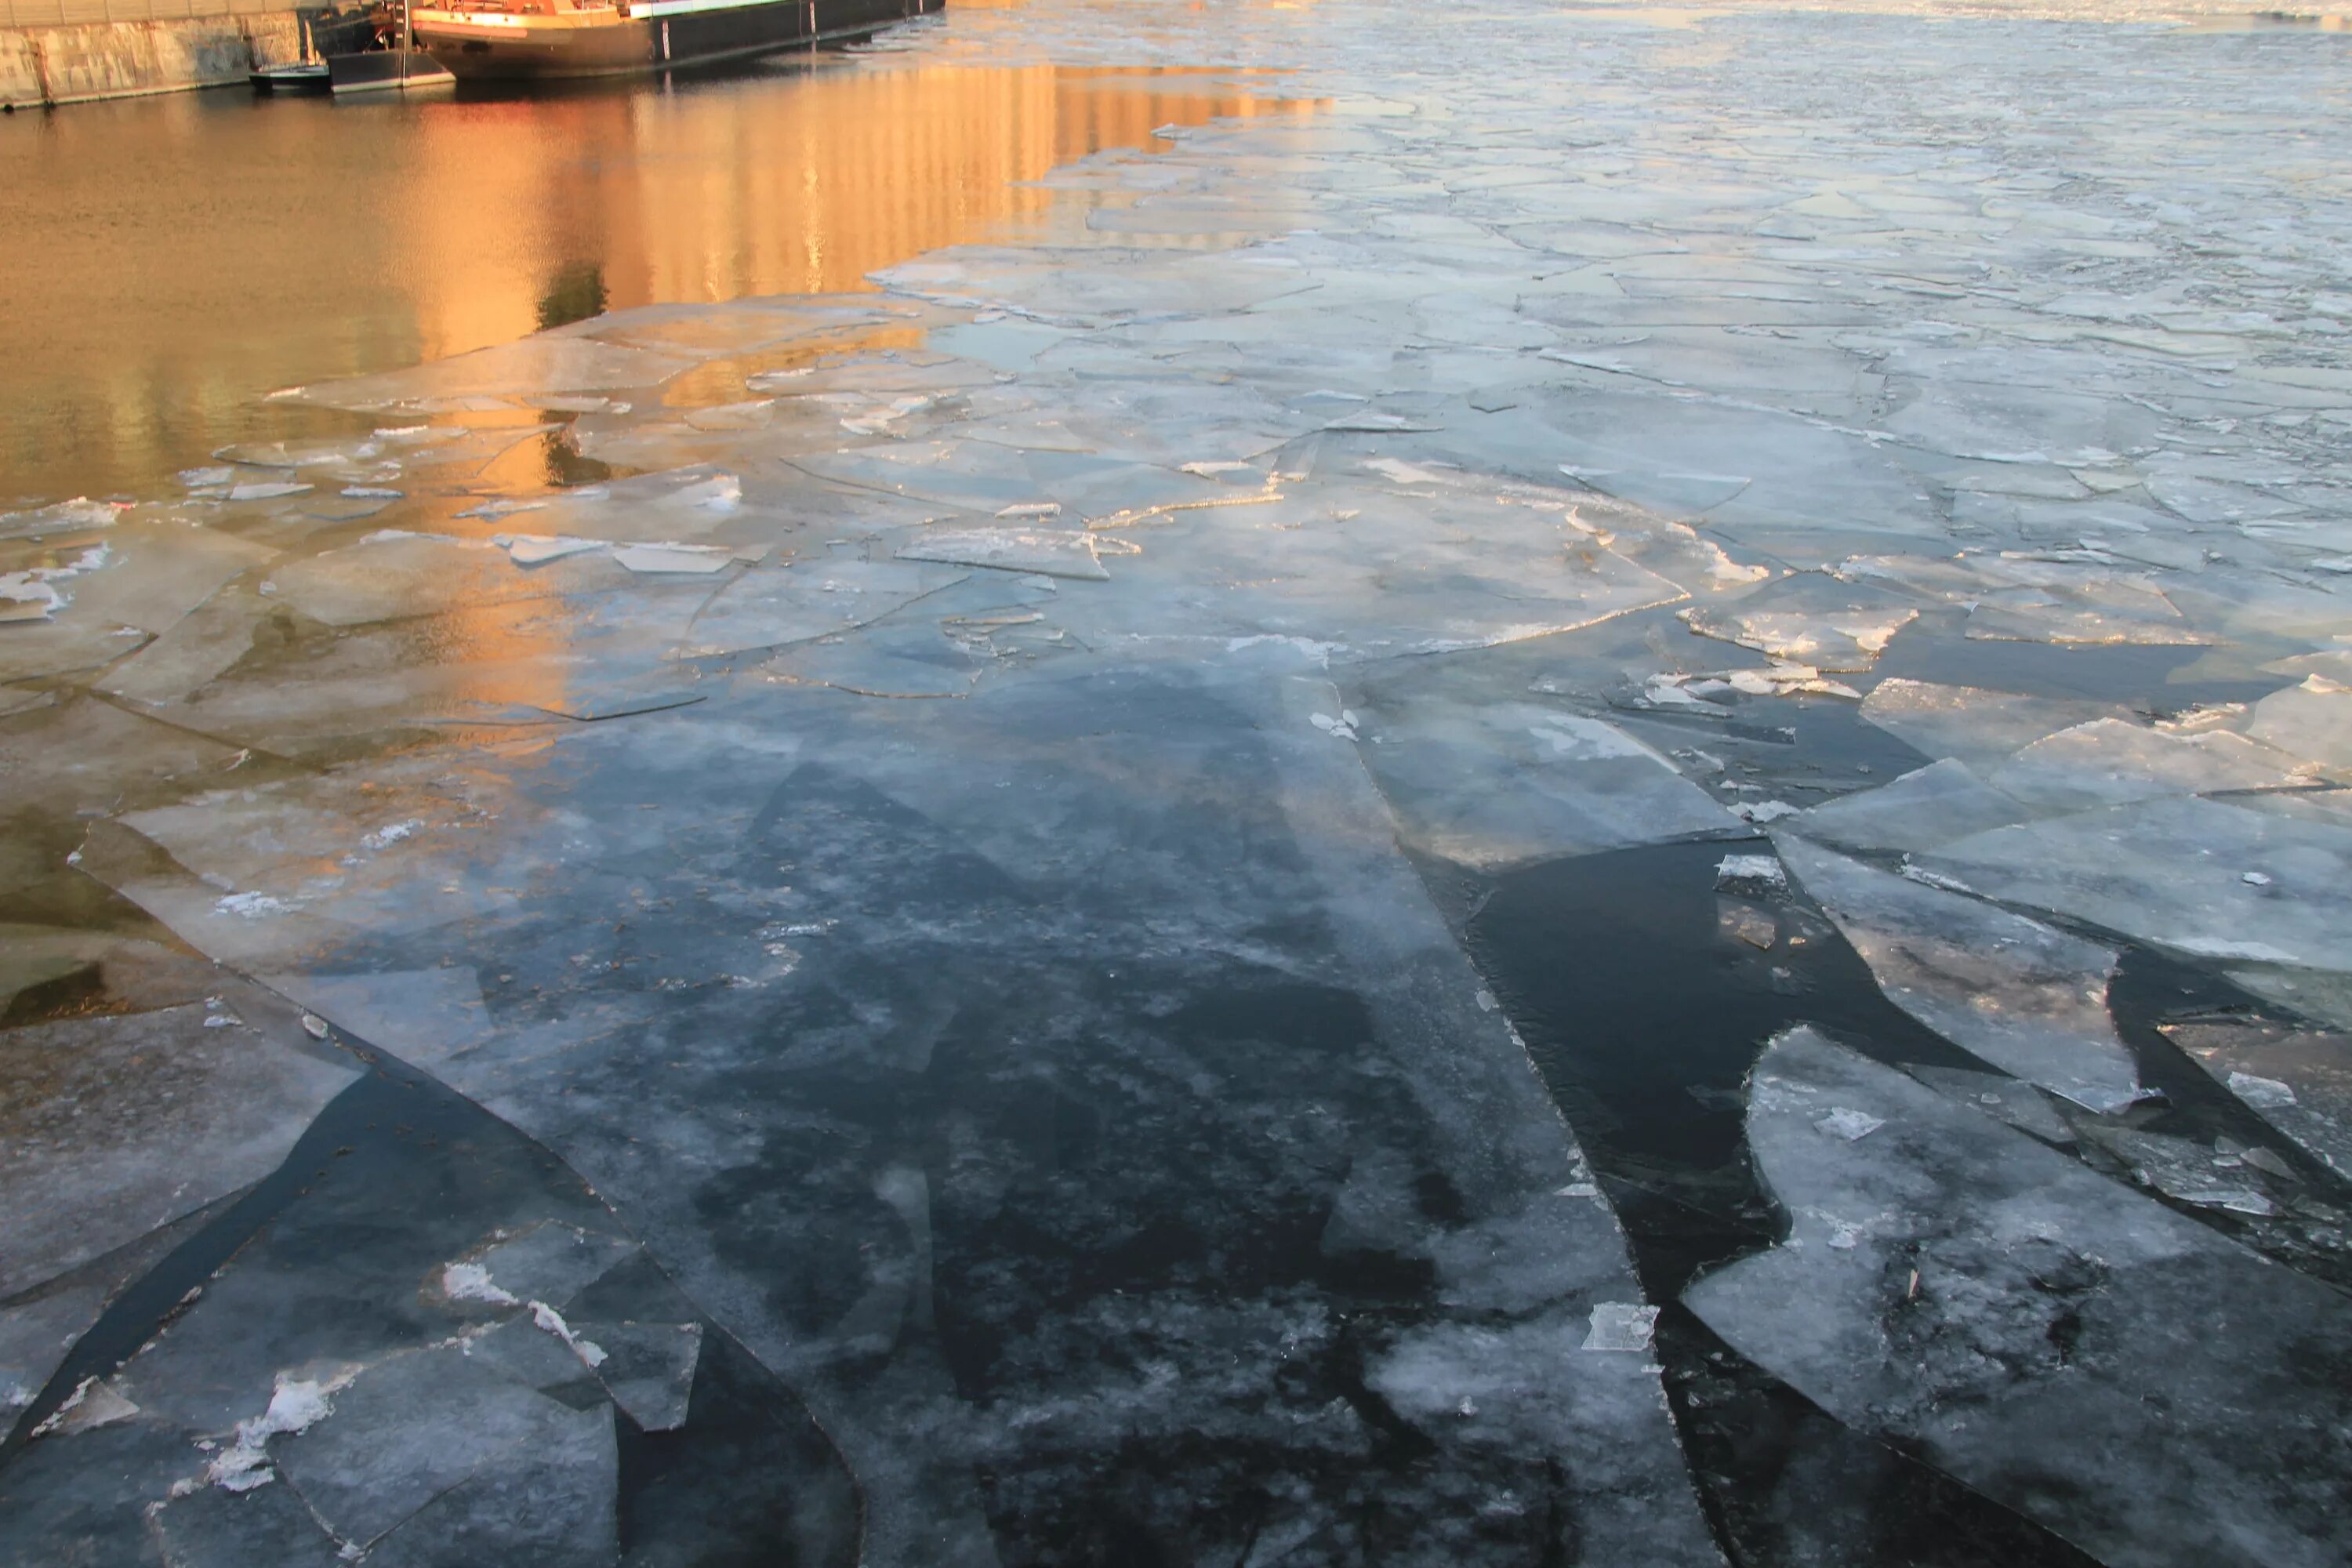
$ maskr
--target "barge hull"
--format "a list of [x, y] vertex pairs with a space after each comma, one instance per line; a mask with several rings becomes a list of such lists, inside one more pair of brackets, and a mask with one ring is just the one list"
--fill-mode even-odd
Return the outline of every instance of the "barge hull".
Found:
[[944, 0], [771, 0], [762, 4], [688, 8], [585, 26], [563, 25], [552, 17], [520, 16], [482, 18], [418, 15], [413, 24], [419, 48], [461, 80], [565, 79], [649, 72], [764, 54], [822, 42], [862, 37], [905, 19], [940, 9]]

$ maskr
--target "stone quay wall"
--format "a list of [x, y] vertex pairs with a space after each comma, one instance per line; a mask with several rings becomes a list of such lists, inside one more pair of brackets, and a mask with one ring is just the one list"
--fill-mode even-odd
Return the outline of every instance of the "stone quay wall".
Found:
[[242, 83], [253, 68], [299, 58], [300, 21], [288, 0], [0, 0], [0, 105], [19, 109]]

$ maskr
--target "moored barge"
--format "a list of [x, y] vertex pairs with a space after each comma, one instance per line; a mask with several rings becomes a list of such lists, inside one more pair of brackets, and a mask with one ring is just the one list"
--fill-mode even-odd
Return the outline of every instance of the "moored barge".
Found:
[[741, 58], [868, 34], [903, 19], [940, 9], [946, 0], [458, 0], [454, 4], [416, 5], [410, 14], [415, 46], [462, 80], [586, 78], [661, 70], [692, 64]]

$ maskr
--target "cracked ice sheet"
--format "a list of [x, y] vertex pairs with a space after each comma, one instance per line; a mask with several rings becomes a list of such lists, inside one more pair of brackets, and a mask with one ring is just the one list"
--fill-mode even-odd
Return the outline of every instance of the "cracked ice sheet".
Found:
[[[2337, 1293], [2266, 1259], [1958, 1103], [1801, 1027], [1775, 1039], [1753, 1071], [1747, 1134], [1763, 1180], [1791, 1217], [1787, 1240], [1701, 1279], [1684, 1301], [1729, 1343], [1845, 1422], [1895, 1442], [2120, 1568], [2158, 1568], [2187, 1561], [2315, 1568], [2338, 1562], [2348, 1491], [2343, 1449], [2352, 1353], [2352, 1310]], [[1828, 1136], [1817, 1124], [1835, 1109], [1879, 1120], [1874, 1131], [1856, 1140]], [[2149, 1441], [2149, 1408], [2170, 1411], [2163, 1442]]]
[[279, 400], [366, 412], [394, 409], [426, 411], [553, 394], [596, 393], [655, 385], [689, 368], [693, 360], [583, 338], [544, 334], [510, 343], [474, 351], [407, 369], [288, 389], [274, 395]]
[[2042, 737], [2095, 720], [2128, 716], [2122, 705], [2040, 697], [1895, 678], [1881, 681], [1863, 700], [1862, 716], [1932, 757], [1958, 759], [1982, 778], [2006, 758]]
[[776, 647], [839, 633], [873, 622], [915, 601], [963, 580], [965, 574], [937, 565], [870, 561], [856, 555], [830, 554], [753, 568], [721, 588], [695, 616], [677, 651], [678, 658], [702, 658]]
[[[1225, 1479], [1192, 1467], [1201, 1436], [1288, 1479], [1286, 1528], [1328, 1539], [1355, 1510], [1368, 1432], [1310, 1390], [1265, 1407], [1276, 1364], [1344, 1353], [1333, 1314], [1358, 1270], [1396, 1270], [1417, 1324], [1360, 1342], [1367, 1370], [1436, 1446], [1428, 1485], [1381, 1479], [1381, 1503], [1415, 1533], [1445, 1531], [1496, 1493], [1555, 1498], [1593, 1561], [1715, 1563], [1649, 1363], [1579, 1352], [1594, 1304], [1640, 1300], [1613, 1219], [1574, 1186], [1583, 1167], [1551, 1106], [1391, 841], [1383, 809], [1349, 750], [1309, 721], [1339, 702], [1328, 684], [1268, 679], [1156, 667], [987, 689], [950, 707], [862, 703], [811, 689], [754, 687], [697, 711], [567, 733], [489, 831], [445, 848], [524, 896], [450, 929], [346, 942], [337, 971], [388, 942], [419, 969], [451, 956], [544, 990], [531, 1010], [443, 1068], [455, 1083], [571, 1159], [635, 1220], [690, 1290], [809, 1397], [866, 1486], [874, 1558], [932, 1561], [1003, 1531], [1011, 1555], [1060, 1508], [1096, 1509], [1095, 1457], [1123, 1448], [1155, 1453], [1175, 1528], [1216, 1541]], [[573, 918], [625, 884], [681, 904], [633, 936]], [[1029, 1142], [1038, 1085], [1092, 1134], [1047, 1156]], [[370, 890], [310, 888], [315, 917], [379, 930]], [[1139, 1226], [1175, 1226], [1224, 1262], [1117, 1247]], [[1518, 1517], [1496, 1562], [1523, 1561], [1550, 1506]], [[1175, 1380], [1140, 1379], [1126, 1348], [1153, 1336]], [[1457, 1196], [1433, 1220], [1413, 1184], [1433, 1170]], [[1062, 1244], [1113, 1260], [1108, 1277], [1067, 1275]], [[968, 1405], [945, 1375], [944, 1352], [988, 1394]], [[648, 852], [682, 830], [703, 846], [685, 862]], [[607, 831], [582, 838], [574, 806], [593, 798]], [[1332, 1051], [1382, 1071], [1333, 1081]], [[871, 1119], [932, 1129], [908, 1144]]]
[[2310, 765], [2263, 743], [2226, 730], [2179, 735], [2116, 720], [2099, 720], [2050, 735], [2022, 749], [1990, 776], [1989, 784], [2040, 816], [2090, 809], [2164, 795], [2278, 789], [2309, 782]]
[[1984, 896], [2063, 914], [2197, 957], [2247, 960], [2339, 971], [2352, 969], [2352, 824], [2314, 821], [2189, 796], [2147, 800], [1976, 834], [1918, 855], [1917, 863]]
[[0, 1031], [0, 1072], [7, 1083], [0, 1143], [0, 1299], [8, 1298], [163, 1226], [270, 1173], [323, 1106], [353, 1079], [357, 1068], [336, 1050], [313, 1045], [283, 1005], [252, 986], [225, 984], [222, 1007], [191, 1004], [153, 1012], [75, 1018]]
[[1830, 913], [1890, 999], [1922, 1023], [1985, 1062], [2104, 1114], [2130, 1104], [2140, 1092], [2133, 1058], [2116, 1033], [2106, 1008], [2107, 987], [2116, 953], [2005, 910], [1878, 870], [1783, 834], [1775, 845], [1806, 891]]
[[1359, 750], [1394, 809], [1406, 840], [1423, 852], [1488, 870], [1568, 854], [1581, 854], [1692, 837], [1745, 835], [1751, 831], [1648, 746], [1601, 721], [1530, 701], [1478, 702], [1375, 677], [1360, 698]]
[[128, 522], [110, 530], [97, 547], [98, 563], [56, 584], [65, 602], [43, 625], [13, 626], [0, 642], [0, 679], [16, 679], [100, 666], [139, 649], [147, 637], [166, 632], [226, 583], [277, 557], [275, 549], [182, 521], [156, 520]]
[[1180, 647], [1276, 637], [1325, 644], [1352, 658], [1454, 651], [1574, 629], [1686, 596], [1674, 583], [1604, 546], [1570, 519], [1570, 499], [1556, 492], [1533, 501], [1479, 494], [1483, 476], [1461, 475], [1460, 487], [1433, 498], [1405, 496], [1353, 479], [1306, 483], [1279, 495], [1147, 517], [1108, 533], [1140, 552], [1118, 563], [1108, 593], [1070, 595], [1060, 618], [1093, 647], [1120, 646], [1149, 639]]

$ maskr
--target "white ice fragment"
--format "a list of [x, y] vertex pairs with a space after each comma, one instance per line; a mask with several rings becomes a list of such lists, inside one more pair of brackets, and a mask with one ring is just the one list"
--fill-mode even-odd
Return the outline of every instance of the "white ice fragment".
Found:
[[289, 481], [258, 481], [235, 485], [230, 490], [227, 499], [233, 501], [244, 501], [277, 499], [308, 492], [314, 488], [311, 484]]
[[548, 503], [542, 500], [522, 500], [500, 498], [484, 501], [453, 514], [457, 518], [494, 520], [505, 516], [535, 510], [543, 510]]
[[343, 497], [349, 499], [381, 500], [398, 500], [403, 498], [404, 492], [395, 489], [361, 485], [352, 485], [344, 487], [341, 493]]
[[672, 543], [641, 543], [624, 547], [614, 551], [614, 559], [630, 571], [642, 574], [708, 574], [725, 569], [735, 558], [730, 551], [718, 547]]
[[998, 510], [994, 515], [997, 519], [1030, 519], [1057, 517], [1062, 511], [1061, 502], [1044, 502], [1020, 503], [1007, 506]]
[[1422, 467], [1393, 458], [1380, 458], [1369, 460], [1362, 466], [1367, 469], [1379, 473], [1399, 484], [1412, 485], [1439, 485], [1446, 482], [1444, 477]]
[[292, 906], [285, 900], [259, 891], [247, 891], [228, 894], [215, 900], [215, 911], [250, 920], [289, 913], [292, 911]]
[[1253, 465], [1236, 460], [1202, 460], [1184, 463], [1181, 467], [1181, 471], [1201, 477], [1213, 477], [1228, 473], [1250, 471]]
[[235, 468], [228, 466], [195, 468], [181, 471], [176, 477], [183, 486], [192, 489], [231, 484], [235, 476]]
[[1310, 722], [1320, 731], [1338, 739], [1351, 740], [1356, 738], [1358, 732], [1349, 716], [1338, 717], [1318, 712], [1310, 715]]
[[325, 1021], [315, 1015], [306, 1012], [300, 1017], [301, 1026], [307, 1034], [317, 1039], [325, 1039], [329, 1033], [329, 1026]]
[[1755, 896], [1774, 894], [1786, 890], [1787, 872], [1778, 858], [1772, 855], [1732, 854], [1723, 858], [1717, 868], [1716, 887], [1717, 890]]
[[127, 504], [77, 498], [31, 510], [0, 513], [0, 538], [35, 538], [49, 533], [110, 526], [120, 512], [129, 509]]
[[2293, 1106], [2296, 1103], [2296, 1096], [2292, 1087], [2283, 1081], [2242, 1071], [2231, 1071], [2226, 1080], [2228, 1088], [2250, 1107], [2259, 1110]]
[[0, 574], [0, 623], [47, 619], [67, 602], [64, 596], [41, 578], [43, 574], [26, 571]]
[[1849, 1142], [1859, 1141], [1885, 1124], [1884, 1120], [1861, 1110], [1844, 1107], [1835, 1107], [1826, 1115], [1815, 1121], [1815, 1127], [1825, 1133]]
[[1737, 816], [1751, 823], [1763, 824], [1797, 815], [1801, 808], [1786, 802], [1774, 800], [1760, 802], [1734, 804], [1730, 808]]
[[[106, 1426], [140, 1413], [140, 1407], [95, 1376], [85, 1377], [55, 1411], [32, 1429], [32, 1436], [69, 1434]], [[30, 1402], [32, 1395], [28, 1390], [22, 1398], [11, 1397], [9, 1404], [20, 1406]]]
[[2241, 874], [2241, 880], [2250, 886], [2263, 887], [2272, 885], [2273, 879], [2269, 875], [2259, 871], [2247, 871]]
[[1643, 1303], [1600, 1302], [1591, 1308], [1588, 1335], [1581, 1347], [1584, 1351], [1640, 1352], [1650, 1349], [1660, 1308]]
[[477, 1263], [450, 1263], [444, 1268], [442, 1275], [442, 1289], [451, 1300], [478, 1301], [502, 1306], [519, 1304], [519, 1299], [495, 1283], [485, 1267]]
[[407, 838], [424, 827], [422, 819], [412, 818], [392, 824], [365, 835], [362, 842], [370, 849], [382, 849]]
[[249, 1491], [275, 1479], [275, 1471], [269, 1468], [266, 1444], [274, 1436], [300, 1434], [332, 1412], [332, 1395], [356, 1376], [359, 1368], [353, 1367], [334, 1377], [317, 1380], [294, 1379], [279, 1373], [271, 1400], [264, 1414], [237, 1422], [231, 1444], [217, 1454], [206, 1468], [205, 1479], [231, 1492]]
[[535, 1300], [530, 1303], [530, 1314], [538, 1327], [561, 1340], [593, 1371], [607, 1359], [605, 1352], [594, 1343], [576, 1334], [558, 1311], [542, 1302]]
[[545, 536], [520, 534], [508, 537], [506, 545], [511, 561], [519, 566], [530, 566], [602, 548], [603, 542], [566, 536]]

